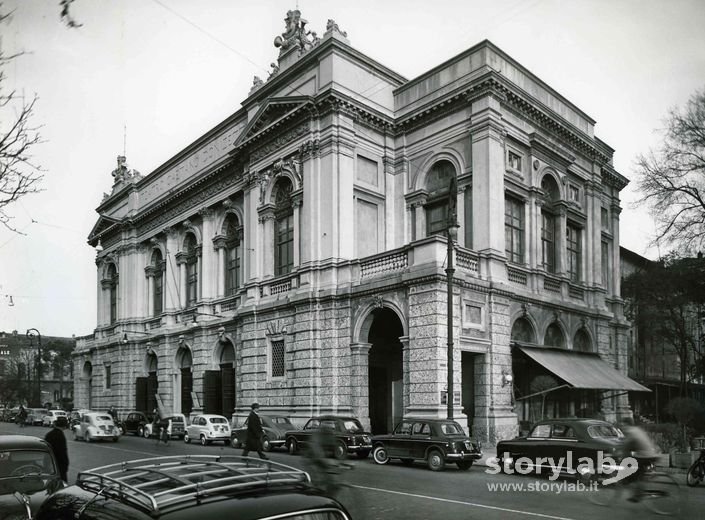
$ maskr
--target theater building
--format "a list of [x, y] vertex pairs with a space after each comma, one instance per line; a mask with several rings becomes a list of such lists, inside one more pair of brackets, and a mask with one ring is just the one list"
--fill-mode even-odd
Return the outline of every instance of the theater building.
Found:
[[611, 419], [631, 413], [624, 392], [642, 388], [626, 377], [626, 331], [619, 289], [619, 194], [628, 181], [612, 167], [613, 150], [594, 135], [594, 120], [489, 41], [484, 41], [410, 81], [353, 48], [346, 35], [331, 19], [320, 39], [305, 30], [298, 11], [289, 12], [284, 33], [275, 39], [279, 58], [266, 81], [256, 78], [243, 107], [146, 176], [135, 172], [119, 156], [111, 190], [97, 207], [98, 219], [87, 241], [97, 249], [97, 325], [93, 334], [79, 339], [75, 361], [76, 407], [152, 410], [157, 404], [188, 414], [207, 412], [242, 418], [255, 400], [265, 412], [289, 415], [296, 424], [317, 413], [353, 414], [375, 433], [388, 431], [403, 416], [446, 416], [448, 392], [448, 221], [460, 224], [452, 248], [453, 415], [484, 442], [509, 437], [540, 415], [600, 415]]

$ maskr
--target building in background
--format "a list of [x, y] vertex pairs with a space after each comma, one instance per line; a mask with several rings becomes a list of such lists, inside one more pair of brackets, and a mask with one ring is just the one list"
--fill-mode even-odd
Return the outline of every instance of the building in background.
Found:
[[619, 282], [619, 193], [628, 181], [612, 167], [613, 150], [594, 135], [594, 120], [490, 42], [484, 41], [410, 81], [355, 49], [332, 19], [320, 39], [305, 30], [299, 11], [290, 11], [285, 32], [274, 40], [280, 54], [266, 81], [256, 77], [241, 109], [144, 177], [119, 156], [111, 190], [97, 208], [99, 217], [87, 241], [97, 249], [97, 325], [93, 334], [78, 339], [75, 363], [77, 404], [82, 407], [150, 410], [158, 405], [184, 413], [205, 412], [244, 418], [253, 400], [268, 412], [291, 416], [295, 423], [322, 412], [357, 415], [373, 433], [388, 432], [402, 416], [445, 416], [447, 407], [447, 241], [450, 211], [460, 226], [453, 256], [453, 415], [483, 441], [511, 437], [523, 422], [558, 414], [616, 416], [631, 414], [624, 391], [644, 389], [626, 377], [628, 323], [623, 316]]
[[[40, 339], [36, 334], [29, 337], [25, 332], [13, 331], [11, 332], [0, 332], [0, 404], [12, 406], [22, 404], [26, 406], [43, 406], [49, 404], [54, 408], [69, 409], [73, 406], [73, 362], [71, 358], [76, 342], [75, 338], [67, 338], [41, 335], [41, 348]], [[38, 363], [42, 366], [38, 372]], [[41, 380], [37, 381], [40, 374]]]

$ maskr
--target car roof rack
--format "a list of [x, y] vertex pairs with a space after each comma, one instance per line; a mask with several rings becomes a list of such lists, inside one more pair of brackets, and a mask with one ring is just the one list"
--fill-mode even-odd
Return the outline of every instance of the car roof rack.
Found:
[[274, 485], [298, 485], [311, 483], [308, 473], [296, 468], [272, 461], [240, 456], [182, 455], [134, 460], [100, 467], [77, 474], [77, 485], [88, 491], [136, 505], [156, 514], [167, 507], [194, 501], [227, 492], [245, 489], [264, 488]]

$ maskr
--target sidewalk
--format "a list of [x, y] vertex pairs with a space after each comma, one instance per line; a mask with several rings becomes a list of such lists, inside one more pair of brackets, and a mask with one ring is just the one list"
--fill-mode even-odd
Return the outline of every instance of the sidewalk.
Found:
[[[659, 459], [655, 464], [658, 471], [673, 474], [680, 474], [685, 475], [687, 472], [687, 468], [679, 468], [669, 467], [669, 458], [668, 454], [661, 454]], [[476, 461], [474, 465], [489, 467], [488, 460], [496, 457], [496, 447], [489, 449], [483, 446], [482, 449], [483, 454], [481, 458]]]

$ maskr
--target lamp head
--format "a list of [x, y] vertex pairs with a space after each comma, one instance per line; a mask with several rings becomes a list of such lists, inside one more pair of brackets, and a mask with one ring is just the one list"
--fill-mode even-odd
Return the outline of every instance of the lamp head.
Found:
[[98, 252], [102, 252], [104, 249], [102, 245], [101, 240], [99, 239], [97, 244], [95, 247], [96, 251]]

